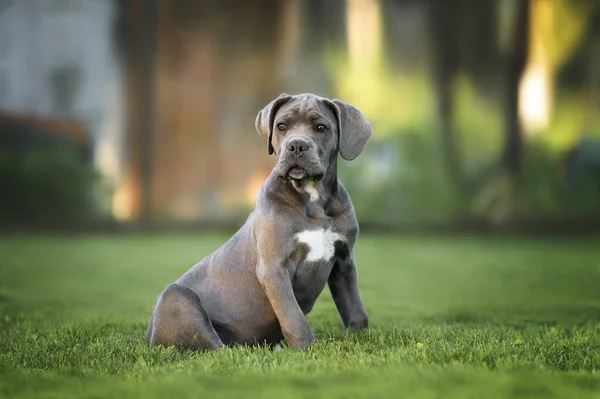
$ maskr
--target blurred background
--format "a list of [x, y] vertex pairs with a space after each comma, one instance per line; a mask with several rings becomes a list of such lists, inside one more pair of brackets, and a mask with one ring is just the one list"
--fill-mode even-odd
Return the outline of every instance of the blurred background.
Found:
[[252, 207], [257, 190], [275, 163], [253, 127], [256, 113], [279, 93], [312, 92], [352, 103], [364, 112], [374, 129], [374, 137], [363, 154], [353, 162], [340, 161], [340, 178], [350, 193], [363, 228], [392, 229], [444, 226], [451, 228], [499, 228], [510, 226], [562, 230], [600, 228], [600, 0], [43, 0], [0, 0], [0, 230], [116, 226], [240, 225]]

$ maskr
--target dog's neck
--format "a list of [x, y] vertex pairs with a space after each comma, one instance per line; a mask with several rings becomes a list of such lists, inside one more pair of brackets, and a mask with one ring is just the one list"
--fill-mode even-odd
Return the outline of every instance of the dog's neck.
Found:
[[290, 181], [294, 189], [299, 193], [308, 195], [309, 202], [317, 202], [321, 197], [321, 192], [324, 190], [319, 190], [319, 183], [312, 179], [305, 179], [301, 181], [296, 180], [292, 179]]
[[337, 156], [330, 161], [329, 166], [325, 175], [319, 182], [313, 179], [306, 179], [300, 182], [295, 180], [291, 182], [294, 189], [298, 192], [307, 196], [308, 201], [312, 203], [327, 202], [337, 191], [338, 184], [337, 167]]

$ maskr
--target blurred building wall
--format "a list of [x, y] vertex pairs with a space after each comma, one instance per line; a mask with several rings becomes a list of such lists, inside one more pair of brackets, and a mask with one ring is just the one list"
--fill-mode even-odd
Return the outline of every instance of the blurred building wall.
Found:
[[122, 154], [124, 139], [122, 120], [120, 68], [116, 61], [112, 40], [113, 21], [117, 10], [117, 3], [112, 1], [78, 0], [5, 0], [0, 3], [0, 109], [18, 115], [78, 121], [87, 127], [94, 150], [94, 162], [104, 175], [111, 179], [118, 180], [122, 172]]

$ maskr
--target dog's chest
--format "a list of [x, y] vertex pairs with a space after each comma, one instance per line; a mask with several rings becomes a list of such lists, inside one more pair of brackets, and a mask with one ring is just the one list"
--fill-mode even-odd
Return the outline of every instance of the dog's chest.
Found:
[[[292, 238], [295, 246], [294, 252], [298, 254], [299, 266], [308, 267], [316, 267], [320, 269], [327, 268], [327, 266], [333, 266], [334, 261], [347, 258], [356, 236], [356, 229], [352, 229], [353, 224], [348, 221], [345, 215], [333, 217], [327, 215], [328, 211], [320, 207], [307, 208], [306, 219], [300, 223]], [[325, 272], [329, 274], [330, 268]]]
[[300, 306], [305, 313], [309, 312], [317, 298], [323, 289], [332, 270], [334, 264], [337, 259], [347, 258], [349, 253], [347, 240], [346, 236], [331, 229], [319, 228], [321, 229], [303, 230], [295, 235], [297, 249], [302, 254], [297, 265], [294, 275], [293, 287], [296, 298]]
[[328, 262], [338, 255], [342, 247], [348, 247], [349, 243], [354, 241], [355, 235], [354, 230], [349, 229], [352, 225], [348, 220], [348, 216], [339, 211], [340, 206], [336, 205], [340, 201], [334, 201], [324, 206], [317, 204], [308, 204], [304, 209], [305, 213], [305, 217], [304, 221], [299, 223], [300, 225], [294, 236], [296, 244], [300, 246], [304, 246], [307, 252], [304, 258], [305, 262]]
[[307, 262], [330, 261], [336, 255], [336, 245], [338, 247], [346, 243], [346, 237], [331, 229], [319, 228], [321, 229], [308, 230], [304, 230], [296, 234], [295, 237], [298, 244], [304, 244], [306, 247], [306, 255], [304, 259]]

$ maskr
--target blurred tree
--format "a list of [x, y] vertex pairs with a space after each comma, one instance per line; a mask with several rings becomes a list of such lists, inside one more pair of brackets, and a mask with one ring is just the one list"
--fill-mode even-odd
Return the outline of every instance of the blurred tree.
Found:
[[529, 49], [529, 55], [526, 67], [520, 85], [520, 114], [525, 132], [529, 134], [538, 133], [547, 129], [550, 123], [554, 109], [556, 76], [562, 67], [577, 53], [577, 49], [582, 45], [589, 26], [589, 21], [592, 14], [594, 2], [590, 1], [547, 0], [530, 0]]
[[460, 144], [461, 132], [457, 124], [457, 114], [460, 110], [466, 82], [471, 82], [484, 89], [481, 93], [485, 96], [494, 82], [498, 61], [498, 50], [496, 45], [496, 9], [486, 2], [475, 2], [467, 0], [446, 1], [442, 0], [434, 0], [430, 2], [428, 23], [431, 41], [432, 81], [434, 86], [437, 117], [437, 139], [442, 168], [459, 203], [459, 209], [465, 209], [465, 200], [468, 193], [464, 172], [464, 150]]
[[587, 90], [583, 91], [586, 96], [586, 128], [593, 129], [598, 120], [600, 89], [600, 32], [596, 32], [591, 48], [587, 71]]
[[150, 199], [152, 176], [152, 161], [155, 103], [155, 66], [158, 14], [158, 0], [120, 0], [121, 13], [117, 35], [125, 41], [120, 49], [125, 59], [127, 102], [128, 159], [125, 179], [129, 182], [128, 186], [131, 187], [131, 209], [127, 212], [128, 216], [145, 220], [149, 219], [152, 213]]
[[485, 95], [492, 84], [498, 64], [497, 31], [497, 13], [495, 7], [492, 7], [490, 2], [484, 1], [474, 2], [470, 0], [458, 0], [456, 5], [458, 14], [455, 29], [459, 36], [459, 47], [462, 69], [475, 78]]
[[[567, 52], [570, 56], [560, 61], [557, 66], [555, 84], [574, 90], [581, 90], [584, 112], [583, 131], [590, 133], [596, 129], [596, 124], [600, 122], [597, 118], [600, 94], [600, 2], [587, 1], [576, 3], [576, 8], [570, 12], [559, 15], [568, 14], [571, 24], [576, 25], [578, 29], [572, 27], [568, 30], [576, 31], [578, 40], [571, 45], [571, 49]], [[566, 22], [560, 21], [561, 28]], [[576, 35], [572, 32], [570, 36]], [[578, 138], [573, 137], [573, 141]]]
[[511, 28], [504, 57], [506, 89], [504, 109], [505, 123], [505, 139], [501, 164], [512, 180], [516, 180], [520, 173], [522, 157], [522, 131], [519, 116], [519, 86], [527, 61], [529, 45], [529, 28], [531, 0], [504, 0], [504, 3], [511, 2], [512, 20]]
[[500, 0], [497, 4], [498, 35], [500, 58], [501, 78], [504, 83], [504, 100], [503, 105], [504, 137], [500, 161], [500, 173], [489, 179], [473, 198], [472, 205], [472, 210], [475, 214], [489, 219], [496, 224], [501, 224], [508, 220], [513, 212], [515, 187], [520, 178], [522, 163], [522, 152], [523, 144], [522, 129], [519, 116], [519, 90], [521, 79], [527, 64], [529, 49], [529, 31], [531, 0]]
[[459, 150], [453, 127], [453, 110], [454, 106], [453, 95], [453, 86], [454, 80], [459, 70], [459, 37], [456, 25], [460, 14], [459, 3], [443, 0], [435, 0], [431, 3], [430, 12], [430, 23], [432, 40], [433, 80], [436, 94], [437, 126], [437, 133], [440, 153], [443, 167], [452, 186], [460, 200], [462, 193], [461, 168]]

